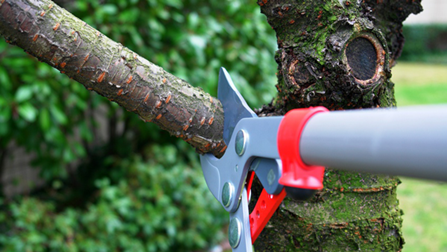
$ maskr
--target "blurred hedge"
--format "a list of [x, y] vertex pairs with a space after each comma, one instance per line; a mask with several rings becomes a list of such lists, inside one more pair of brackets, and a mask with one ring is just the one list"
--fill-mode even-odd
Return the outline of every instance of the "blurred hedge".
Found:
[[447, 64], [447, 24], [422, 24], [420, 25], [404, 25], [403, 32], [405, 39], [405, 45], [399, 60], [402, 61], [421, 62], [434, 63]]
[[[34, 154], [33, 164], [47, 183], [43, 188], [38, 188], [29, 195], [19, 195], [13, 198], [0, 197], [0, 251], [192, 251], [208, 248], [222, 239], [222, 228], [228, 217], [206, 188], [196, 153], [186, 144], [166, 134], [153, 125], [143, 123], [133, 114], [122, 111], [120, 107], [93, 93], [48, 66], [38, 62], [19, 49], [8, 45], [2, 39], [0, 46], [0, 155], [7, 153], [12, 142]], [[269, 102], [274, 91], [276, 64], [273, 58], [276, 44], [274, 34], [255, 2], [247, 4], [240, 1], [146, 0], [66, 1], [58, 1], [77, 16], [107, 35], [172, 73], [215, 95], [219, 66], [225, 66], [250, 105], [256, 107]], [[106, 127], [96, 122], [95, 112], [106, 115]], [[105, 142], [96, 141], [98, 131], [109, 136]]]

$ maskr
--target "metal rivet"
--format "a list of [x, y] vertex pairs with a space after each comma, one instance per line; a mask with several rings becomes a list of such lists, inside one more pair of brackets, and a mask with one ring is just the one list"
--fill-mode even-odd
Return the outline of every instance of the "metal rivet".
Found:
[[239, 131], [236, 136], [236, 140], [235, 145], [236, 153], [240, 156], [242, 156], [244, 154], [246, 147], [247, 140], [248, 134], [243, 130], [239, 130]]
[[230, 246], [233, 248], [236, 248], [239, 244], [241, 239], [242, 231], [242, 225], [241, 221], [237, 218], [233, 218], [230, 222], [228, 234]]
[[222, 190], [222, 194], [221, 198], [222, 204], [226, 207], [228, 207], [231, 203], [232, 200], [234, 196], [234, 188], [232, 184], [228, 182], [226, 182], [223, 187]]
[[276, 178], [275, 173], [273, 169], [270, 169], [267, 175], [267, 180], [269, 185], [272, 185]]

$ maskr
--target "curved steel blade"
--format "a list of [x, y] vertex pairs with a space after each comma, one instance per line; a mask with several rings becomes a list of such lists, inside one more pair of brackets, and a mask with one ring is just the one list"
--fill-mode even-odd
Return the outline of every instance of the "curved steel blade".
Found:
[[221, 102], [224, 110], [224, 126], [223, 139], [228, 146], [231, 136], [237, 123], [243, 118], [252, 117], [257, 117], [255, 113], [250, 108], [242, 96], [234, 85], [231, 78], [226, 69], [222, 67], [219, 72], [218, 93], [218, 98]]

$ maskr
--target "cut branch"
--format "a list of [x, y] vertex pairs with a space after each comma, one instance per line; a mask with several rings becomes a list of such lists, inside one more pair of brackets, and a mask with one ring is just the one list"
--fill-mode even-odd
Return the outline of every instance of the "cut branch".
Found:
[[173, 135], [181, 138], [197, 149], [199, 153], [211, 152], [218, 157], [222, 155], [226, 147], [222, 137], [223, 131], [223, 110], [220, 101], [199, 88], [195, 88], [183, 80], [167, 72], [118, 43], [113, 41], [98, 31], [49, 0], [36, 1], [26, 0], [0, 0], [0, 33], [8, 43], [14, 44], [22, 48], [31, 55], [57, 69], [82, 84], [89, 90], [93, 90], [110, 100], [114, 101], [127, 110], [136, 113], [144, 122], [153, 122]]

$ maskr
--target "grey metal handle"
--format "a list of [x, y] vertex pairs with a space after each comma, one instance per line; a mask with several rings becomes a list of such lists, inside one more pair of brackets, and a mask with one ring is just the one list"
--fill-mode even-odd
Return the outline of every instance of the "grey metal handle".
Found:
[[304, 162], [311, 165], [318, 165], [350, 171], [397, 175], [434, 180], [447, 181], [447, 105], [431, 106], [390, 109], [377, 109], [342, 111], [317, 114], [310, 119], [304, 128], [300, 142], [300, 154]]

